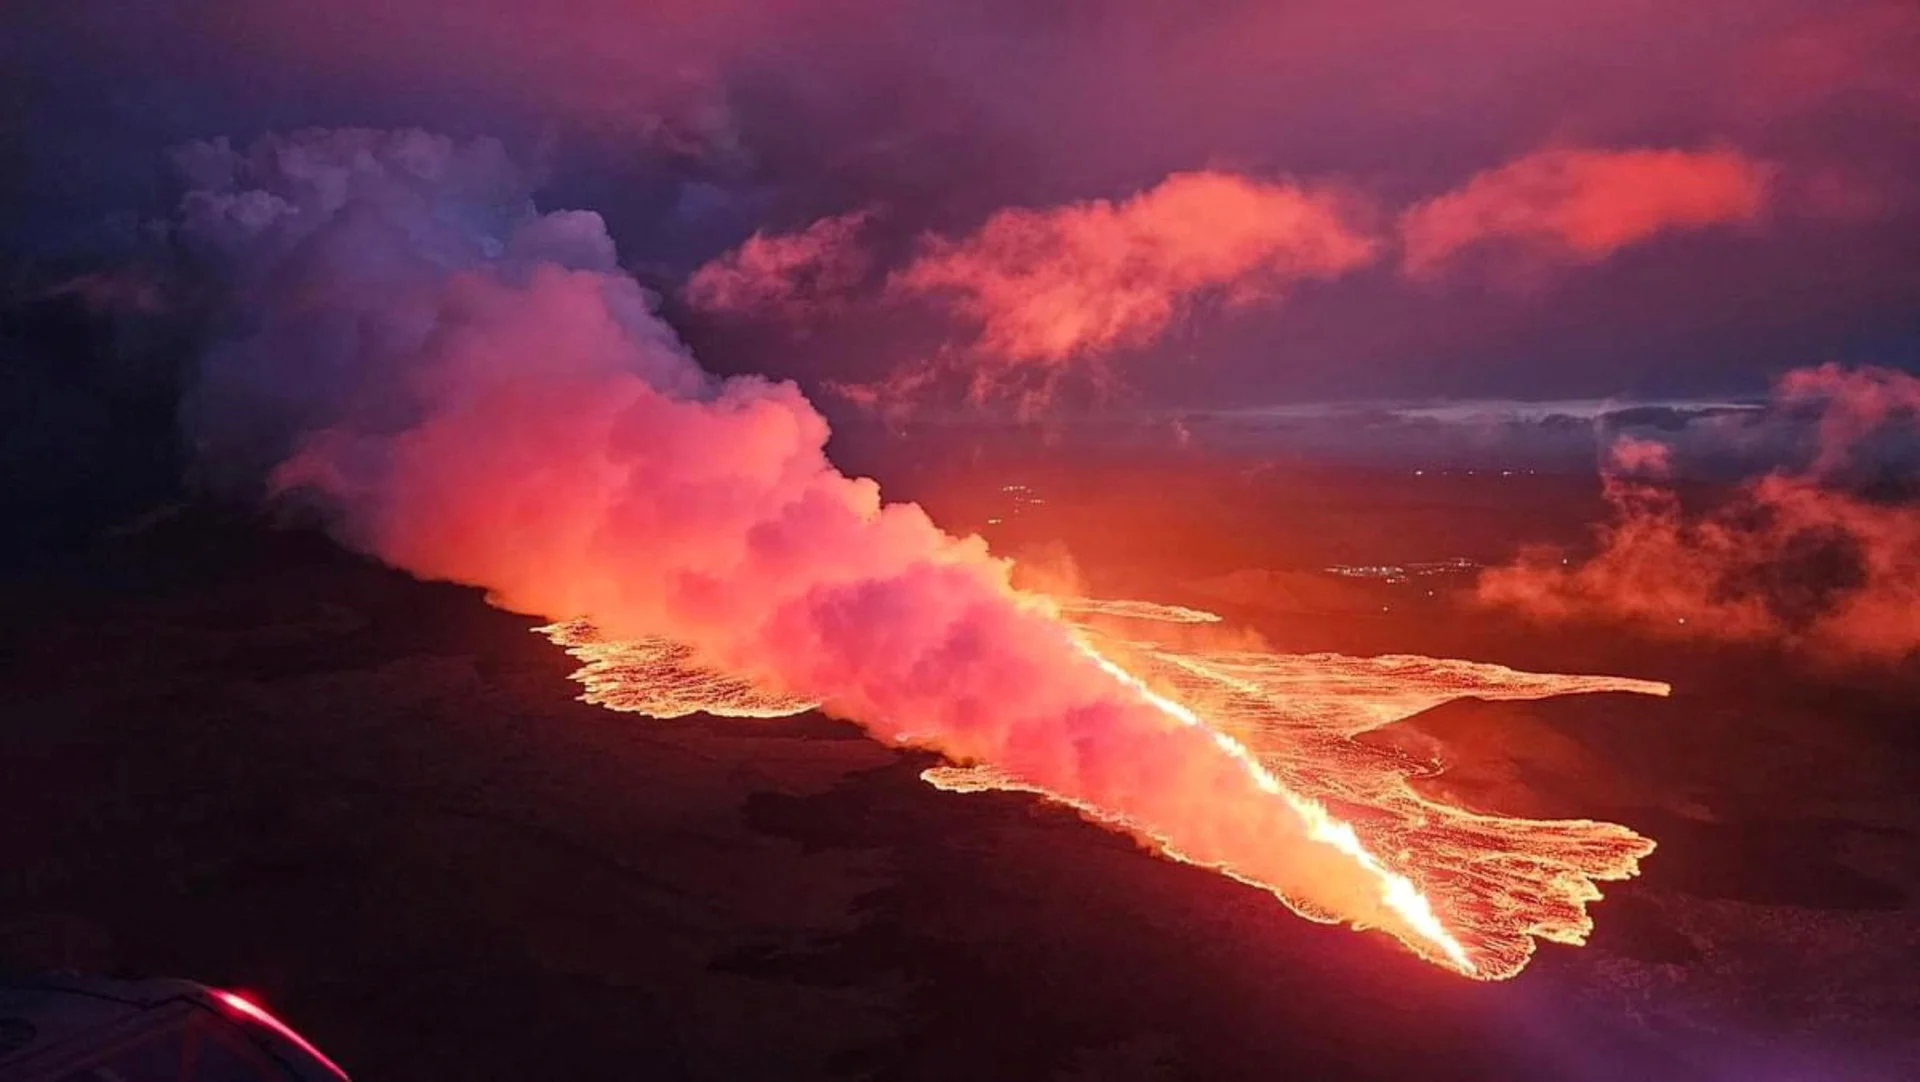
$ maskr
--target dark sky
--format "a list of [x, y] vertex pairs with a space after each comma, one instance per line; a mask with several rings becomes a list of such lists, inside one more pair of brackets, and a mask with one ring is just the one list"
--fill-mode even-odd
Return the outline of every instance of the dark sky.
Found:
[[[1331, 397], [1660, 395], [1754, 392], [1783, 369], [1829, 360], [1920, 366], [1920, 9], [1906, 0], [1299, 0], [896, 0], [463, 0], [178, 0], [23, 0], [0, 14], [0, 275], [127, 234], [130, 222], [167, 211], [166, 147], [221, 134], [241, 145], [265, 132], [305, 126], [411, 126], [500, 138], [550, 171], [542, 205], [590, 206], [606, 215], [627, 263], [667, 292], [756, 230], [789, 233], [823, 217], [870, 209], [863, 276], [802, 322], [693, 315], [688, 332], [713, 367], [868, 385], [928, 363], [1065, 372], [1130, 404], [1218, 406]], [[1370, 257], [1283, 276], [1210, 246], [1188, 267], [1194, 233], [1242, 225], [1153, 213], [1176, 224], [1107, 283], [1170, 303], [1169, 315], [1063, 356], [1021, 358], [983, 332], [1006, 299], [947, 292], [947, 307], [884, 289], [937, 235], [960, 249], [1003, 207], [1050, 208], [1153, 191], [1170, 173], [1197, 171], [1338, 196], [1345, 225], [1373, 245]], [[1441, 266], [1416, 274], [1408, 261], [1408, 213], [1451, 192], [1455, 242]], [[1068, 252], [1082, 261], [1153, 216], [1144, 211]], [[1698, 172], [1713, 155], [1747, 169], [1754, 186]], [[1674, 152], [1671, 169], [1632, 154]]]

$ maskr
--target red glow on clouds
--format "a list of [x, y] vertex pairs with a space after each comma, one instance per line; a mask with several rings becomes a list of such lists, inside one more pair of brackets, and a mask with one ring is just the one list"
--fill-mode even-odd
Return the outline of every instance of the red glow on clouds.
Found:
[[1776, 394], [1786, 404], [1814, 404], [1820, 408], [1816, 457], [1808, 469], [1815, 476], [1826, 476], [1846, 467], [1858, 442], [1887, 425], [1903, 420], [1911, 423], [1920, 412], [1920, 379], [1902, 372], [1879, 368], [1847, 369], [1833, 363], [1814, 368], [1799, 369], [1785, 374], [1777, 383]]
[[976, 397], [984, 397], [1022, 366], [1055, 372], [1113, 350], [1147, 344], [1201, 297], [1215, 295], [1232, 305], [1274, 299], [1300, 280], [1336, 278], [1373, 260], [1378, 244], [1352, 225], [1343, 198], [1331, 189], [1261, 181], [1229, 173], [1195, 172], [1173, 174], [1152, 188], [1121, 201], [1099, 199], [1042, 209], [1014, 208], [997, 211], [975, 232], [960, 239], [927, 237], [918, 258], [891, 279], [894, 292], [942, 299], [979, 328], [973, 384]]
[[1591, 263], [1666, 232], [1742, 222], [1756, 218], [1766, 203], [1771, 168], [1730, 148], [1694, 151], [1667, 149], [1604, 150], [1559, 149], [1536, 152], [1475, 175], [1461, 187], [1412, 207], [1401, 217], [1405, 271], [1415, 277], [1431, 277], [1446, 270], [1465, 253], [1485, 247], [1511, 247], [1530, 259], [1551, 263]]
[[1845, 93], [1865, 95], [1912, 115], [1920, 106], [1920, 68], [1912, 59], [1920, 50], [1920, 8], [1903, 0], [1870, 0], [1850, 5], [1833, 5], [1765, 38], [1748, 49], [1739, 73], [1739, 90], [1750, 105], [1767, 114], [1813, 106]]
[[1803, 649], [1829, 661], [1896, 662], [1920, 652], [1920, 506], [1872, 501], [1841, 487], [1858, 444], [1893, 423], [1912, 424], [1920, 408], [1920, 378], [1885, 369], [1847, 370], [1831, 365], [1791, 372], [1776, 385], [1776, 401], [1783, 407], [1810, 406], [1821, 410], [1817, 446], [1806, 468], [1773, 472], [1744, 484], [1724, 506], [1691, 512], [1662, 481], [1668, 470], [1667, 448], [1658, 443], [1628, 438], [1616, 444], [1602, 477], [1615, 518], [1599, 531], [1600, 551], [1587, 561], [1569, 564], [1557, 551], [1529, 551], [1513, 566], [1489, 571], [1479, 583], [1480, 600], [1548, 620], [1600, 617], [1630, 621], [1662, 634], [1732, 641], [1776, 643]]
[[[1232, 172], [1177, 172], [1131, 197], [1001, 209], [968, 235], [924, 235], [910, 259], [887, 275], [878, 303], [921, 304], [961, 325], [958, 342], [929, 356], [911, 356], [870, 382], [829, 381], [830, 388], [857, 403], [889, 413], [903, 412], [959, 384], [973, 404], [1011, 401], [1028, 417], [1049, 407], [1070, 377], [1104, 393], [1119, 381], [1114, 356], [1156, 344], [1182, 319], [1206, 307], [1275, 307], [1301, 282], [1340, 279], [1375, 262], [1387, 242], [1368, 227], [1370, 204], [1332, 184], [1258, 180]], [[1433, 280], [1468, 262], [1519, 279], [1550, 266], [1592, 264], [1663, 234], [1752, 222], [1773, 202], [1776, 168], [1727, 146], [1704, 149], [1553, 149], [1530, 154], [1482, 172], [1455, 189], [1411, 205], [1398, 218], [1404, 276]], [[684, 293], [693, 304], [722, 316], [803, 322], [823, 313], [849, 309], [872, 268], [875, 253], [860, 242], [872, 215], [857, 210], [785, 235], [757, 235], [696, 271]], [[1857, 217], [1873, 194], [1850, 177], [1835, 172], [1794, 177], [1793, 209], [1831, 218]]]
[[[1165, 0], [1114, 0], [1098, 5], [831, 3], [469, 0], [454, 17], [445, 5], [342, 0], [322, 5], [217, 3], [218, 18], [90, 18], [80, 5], [36, 5], [22, 60], [27, 84], [66, 88], [21, 100], [34, 131], [118, 114], [116, 94], [231, 104], [216, 114], [147, 110], [114, 134], [37, 143], [22, 181], [52, 209], [84, 194], [66, 179], [96, 168], [133, 194], [151, 149], [189, 124], [249, 134], [288, 116], [409, 116], [456, 131], [490, 129], [527, 148], [552, 136], [543, 167], [576, 190], [608, 192], [610, 214], [650, 267], [719, 262], [690, 297], [722, 311], [815, 317], [841, 276], [777, 235], [821, 215], [886, 205], [887, 221], [868, 223], [869, 256], [908, 263], [914, 237], [931, 231], [962, 251], [974, 226], [1004, 208], [1123, 207], [1161, 178], [1197, 170], [1254, 178], [1333, 177], [1397, 213], [1411, 206], [1404, 269], [1438, 279], [1481, 263], [1525, 277], [1630, 252], [1649, 273], [1558, 277], [1554, 296], [1437, 296], [1396, 274], [1350, 273], [1335, 287], [1292, 290], [1284, 312], [1209, 310], [1209, 294], [1244, 300], [1235, 283], [1098, 289], [1097, 298], [1004, 296], [1046, 278], [960, 268], [925, 314], [953, 313], [966, 326], [922, 325], [895, 311], [864, 327], [879, 266], [800, 347], [759, 334], [720, 337], [730, 367], [774, 370], [810, 381], [879, 384], [890, 370], [933, 362], [941, 378], [922, 395], [1044, 385], [1064, 368], [1117, 381], [1160, 356], [1106, 358], [1181, 327], [1193, 378], [1152, 373], [1142, 390], [1191, 405], [1428, 387], [1455, 394], [1537, 380], [1540, 393], [1602, 394], [1668, 376], [1706, 389], [1748, 385], [1753, 370], [1903, 334], [1915, 294], [1910, 245], [1920, 202], [1908, 130], [1920, 116], [1920, 7], [1907, 0], [1702, 0], [1683, 9], [1641, 0], [1360, 4], [1231, 0], [1197, 20]], [[1599, 362], [1582, 342], [1630, 314], [1644, 355]], [[1090, 245], [1062, 250], [1111, 284], [1111, 262]], [[1796, 333], [1746, 341], [1753, 310]], [[735, 264], [719, 251], [758, 228], [766, 232]], [[1753, 167], [1778, 167], [1753, 213]], [[1580, 362], [1548, 376], [1538, 358], [1558, 352]], [[1640, 247], [1691, 230], [1688, 243]]]
[[1669, 446], [1656, 441], [1627, 436], [1617, 440], [1609, 450], [1610, 475], [1638, 475], [1652, 477], [1665, 477], [1671, 468], [1671, 455]]
[[741, 245], [698, 268], [682, 291], [690, 304], [712, 312], [793, 318], [802, 317], [837, 306], [868, 272], [872, 260], [860, 243], [860, 234], [872, 216], [868, 211], [858, 211], [821, 219], [799, 231], [786, 234], [756, 233]]

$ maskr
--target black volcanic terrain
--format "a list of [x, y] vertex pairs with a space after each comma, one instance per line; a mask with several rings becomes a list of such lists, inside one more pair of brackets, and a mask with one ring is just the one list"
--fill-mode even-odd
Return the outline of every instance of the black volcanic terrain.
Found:
[[[1548, 946], [1517, 981], [1478, 985], [1419, 962], [1386, 937], [1309, 924], [1253, 888], [1142, 854], [1129, 842], [1021, 794], [948, 795], [917, 780], [926, 756], [884, 749], [832, 719], [654, 721], [578, 703], [567, 656], [471, 590], [416, 582], [302, 534], [187, 513], [97, 541], [0, 589], [0, 960], [13, 965], [184, 977], [255, 991], [361, 1079], [906, 1079], [1887, 1080], [1920, 1078], [1920, 787], [1911, 688], [1885, 677], [1800, 676], [1780, 659], [1502, 628], [1424, 603], [1379, 615], [1365, 592], [1310, 622], [1249, 598], [1237, 613], [1287, 648], [1415, 651], [1672, 680], [1671, 700], [1602, 696], [1533, 703], [1455, 702], [1376, 737], [1434, 746], [1454, 766], [1433, 785], [1468, 804], [1513, 813], [1617, 819], [1660, 841], [1641, 879], [1608, 887], [1589, 947]], [[1172, 588], [1154, 600], [1208, 602]]]

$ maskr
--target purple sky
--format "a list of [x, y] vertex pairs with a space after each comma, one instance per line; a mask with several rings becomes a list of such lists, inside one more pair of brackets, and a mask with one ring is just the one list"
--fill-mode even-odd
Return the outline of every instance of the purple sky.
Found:
[[[1105, 349], [1097, 361], [1119, 403], [1218, 406], [1334, 397], [1658, 395], [1759, 391], [1780, 370], [1828, 360], [1920, 365], [1920, 8], [1898, 0], [1528, 0], [1263, 2], [750, 0], [469, 0], [463, 3], [82, 0], [6, 6], [0, 26], [0, 273], [166, 210], [165, 148], [186, 139], [321, 125], [413, 126], [500, 137], [550, 170], [542, 204], [592, 207], [607, 216], [626, 262], [666, 292], [758, 230], [789, 233], [824, 217], [878, 208], [866, 234], [869, 291], [803, 328], [678, 314], [709, 366], [844, 383], [879, 381], [968, 340], [952, 313], [880, 301], [885, 275], [910, 263], [928, 233], [961, 242], [1005, 207], [1047, 208], [1150, 191], [1171, 173], [1199, 170], [1343, 193], [1354, 229], [1380, 239], [1375, 260], [1226, 304], [1241, 279], [1202, 268], [1166, 324]], [[1434, 276], [1406, 274], [1395, 224], [1406, 210], [1543, 151], [1734, 153], [1769, 177], [1762, 206], [1718, 221], [1670, 224], [1591, 254], [1502, 233]], [[1654, 214], [1613, 192], [1597, 204]]]

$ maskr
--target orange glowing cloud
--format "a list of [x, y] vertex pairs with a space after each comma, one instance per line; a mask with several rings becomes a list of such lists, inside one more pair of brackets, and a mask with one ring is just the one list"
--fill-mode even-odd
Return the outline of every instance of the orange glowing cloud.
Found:
[[1691, 511], [1663, 481], [1669, 467], [1664, 445], [1630, 438], [1617, 443], [1602, 477], [1615, 519], [1599, 531], [1600, 551], [1589, 560], [1573, 564], [1556, 551], [1527, 551], [1516, 564], [1485, 573], [1477, 589], [1480, 600], [1549, 621], [1601, 617], [1634, 623], [1666, 635], [1793, 646], [1830, 661], [1897, 662], [1920, 653], [1920, 506], [1867, 499], [1841, 485], [1862, 440], [1897, 423], [1911, 426], [1920, 414], [1920, 378], [1882, 368], [1850, 371], [1831, 365], [1790, 373], [1777, 384], [1776, 398], [1784, 409], [1818, 408], [1817, 449], [1805, 468], [1775, 471], [1745, 484], [1722, 506]]
[[1405, 272], [1412, 277], [1432, 277], [1449, 268], [1464, 252], [1492, 245], [1516, 248], [1535, 260], [1576, 264], [1597, 262], [1619, 250], [1668, 232], [1750, 221], [1766, 206], [1771, 167], [1728, 148], [1702, 150], [1644, 149], [1625, 150], [1557, 149], [1537, 152], [1475, 175], [1463, 186], [1409, 208], [1400, 219]]
[[799, 231], [782, 235], [757, 232], [737, 248], [701, 266], [689, 279], [682, 293], [691, 305], [711, 312], [737, 315], [793, 317], [833, 307], [868, 273], [872, 262], [859, 237], [873, 215], [865, 210], [820, 219]]
[[1146, 345], [1162, 333], [1195, 301], [1210, 294], [1236, 305], [1274, 297], [1301, 280], [1334, 278], [1373, 260], [1377, 243], [1351, 225], [1344, 199], [1332, 190], [1265, 182], [1219, 171], [1172, 174], [1156, 186], [1123, 201], [1100, 199], [1043, 209], [1014, 208], [996, 212], [974, 233], [958, 240], [929, 236], [917, 259], [890, 280], [893, 292], [941, 299], [978, 325], [976, 394], [992, 390], [1005, 377], [1027, 368], [1057, 371], [1117, 349]]

